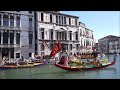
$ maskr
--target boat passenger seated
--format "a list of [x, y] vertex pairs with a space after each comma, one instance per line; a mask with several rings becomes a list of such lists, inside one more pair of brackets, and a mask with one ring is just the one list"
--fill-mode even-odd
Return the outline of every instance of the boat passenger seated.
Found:
[[69, 60], [68, 61], [74, 60], [73, 59], [73, 55], [71, 51], [68, 58]]
[[80, 62], [81, 62], [81, 56], [76, 54], [77, 53], [74, 53], [73, 58], [75, 61]]
[[97, 64], [96, 62], [97, 66], [102, 66], [102, 63], [101, 65], [100, 60], [97, 60]]
[[86, 66], [86, 63], [84, 62], [81, 63], [83, 64], [81, 65]]

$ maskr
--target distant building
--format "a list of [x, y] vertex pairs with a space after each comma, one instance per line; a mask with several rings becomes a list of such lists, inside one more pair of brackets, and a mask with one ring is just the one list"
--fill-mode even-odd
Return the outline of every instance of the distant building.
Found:
[[27, 57], [31, 56], [31, 53], [34, 52], [34, 13], [31, 11], [0, 11], [0, 58], [2, 61], [3, 56], [6, 56], [9, 60], [18, 58], [22, 58], [21, 57], [22, 54], [24, 58], [29, 58]]
[[120, 38], [119, 36], [116, 40], [112, 41], [109, 42], [109, 53], [112, 53], [110, 54], [115, 53], [120, 53]]
[[[111, 52], [112, 51], [110, 50], [111, 51], [109, 52], [109, 47], [110, 46], [110, 48], [111, 49], [111, 44], [109, 45], [109, 41], [110, 42], [114, 41], [117, 40], [118, 40], [118, 36], [109, 35], [105, 37], [98, 40], [98, 49], [100, 53], [105, 53], [106, 54], [110, 53]], [[116, 42], [116, 43], [117, 43], [118, 42]]]

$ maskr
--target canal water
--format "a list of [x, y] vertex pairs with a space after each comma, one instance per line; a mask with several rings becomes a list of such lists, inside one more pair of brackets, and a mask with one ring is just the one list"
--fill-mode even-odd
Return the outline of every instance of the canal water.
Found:
[[[54, 66], [53, 64], [42, 65], [37, 67], [27, 68], [16, 69], [0, 70], [0, 79], [120, 79], [120, 56], [117, 56], [116, 64], [112, 66], [108, 67], [104, 69], [97, 70], [91, 71], [85, 71], [79, 72], [81, 71], [74, 72], [70, 71], [66, 71]], [[114, 55], [110, 55], [105, 57], [106, 59], [108, 56], [110, 62], [111, 61], [112, 61], [114, 57], [112, 56]]]

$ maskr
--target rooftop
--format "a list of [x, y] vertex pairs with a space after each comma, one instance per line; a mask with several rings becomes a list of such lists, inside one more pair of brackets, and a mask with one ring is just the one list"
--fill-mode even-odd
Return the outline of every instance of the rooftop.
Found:
[[59, 15], [65, 15], [63, 16], [73, 17], [79, 19], [79, 17], [77, 16], [65, 14], [60, 11], [43, 11], [41, 12], [51, 13]]

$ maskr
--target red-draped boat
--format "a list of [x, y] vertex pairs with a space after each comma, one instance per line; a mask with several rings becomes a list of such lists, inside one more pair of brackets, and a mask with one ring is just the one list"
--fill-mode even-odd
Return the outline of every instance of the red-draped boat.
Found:
[[66, 66], [59, 64], [55, 62], [55, 66], [65, 70], [72, 71], [84, 71], [91, 70], [102, 69], [115, 64], [116, 63], [116, 59], [114, 58], [115, 59], [111, 62], [103, 63], [101, 65], [97, 66], [92, 66], [88, 65], [82, 66]]
[[[114, 65], [116, 62], [116, 56], [115, 56], [112, 62], [102, 63], [100, 65], [96, 65], [94, 66], [93, 64], [89, 65], [85, 65], [84, 67], [84, 65], [74, 66], [65, 66], [57, 63], [55, 59], [55, 66], [65, 70], [72, 71], [79, 71], [92, 70], [100, 69], [105, 68], [109, 66]], [[60, 52], [62, 48], [61, 49], [61, 44], [59, 40], [58, 42], [52, 50], [50, 54], [50, 58], [55, 56], [58, 52]]]

